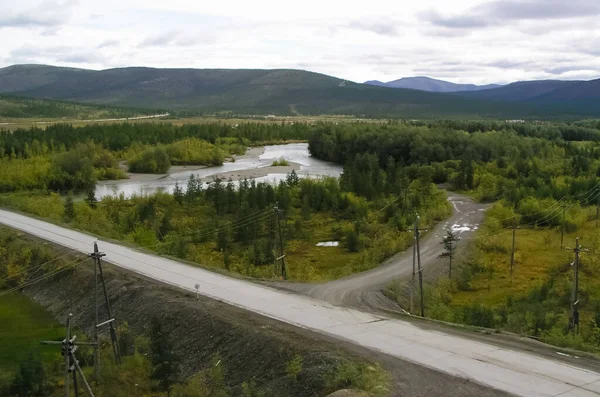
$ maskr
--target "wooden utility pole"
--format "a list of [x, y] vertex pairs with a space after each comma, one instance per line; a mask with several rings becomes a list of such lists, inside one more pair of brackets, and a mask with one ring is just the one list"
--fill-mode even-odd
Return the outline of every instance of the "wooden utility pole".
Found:
[[414, 290], [415, 286], [416, 264], [416, 233], [413, 237], [413, 254], [412, 269], [412, 273], [410, 291], [410, 313], [412, 314], [414, 311]]
[[579, 331], [579, 316], [578, 305], [579, 301], [578, 297], [579, 281], [579, 267], [580, 263], [579, 256], [580, 252], [588, 252], [589, 250], [582, 248], [579, 243], [579, 238], [576, 238], [576, 243], [575, 248], [571, 249], [575, 252], [575, 259], [572, 264], [574, 272], [572, 294], [571, 299], [571, 303], [569, 323], [569, 331], [575, 334], [575, 330], [577, 327], [577, 334]]
[[[429, 230], [427, 229], [419, 229], [419, 222], [420, 218], [417, 214], [415, 220], [414, 228], [408, 230], [413, 232], [414, 236], [415, 243], [413, 246], [413, 273], [411, 283], [411, 314], [412, 312], [413, 290], [415, 278], [415, 273], [417, 270], [419, 278], [420, 298], [420, 305], [421, 317], [424, 317], [424, 304], [423, 281], [422, 270], [420, 256], [420, 232]], [[415, 251], [416, 255], [417, 268], [415, 271]]]
[[103, 253], [99, 252], [98, 247], [96, 241], [94, 244], [94, 253], [90, 254], [90, 255], [94, 260], [98, 270], [102, 286], [103, 293], [108, 316], [109, 320], [102, 323], [96, 322], [95, 327], [97, 330], [100, 326], [108, 324], [109, 326], [112, 345], [114, 357], [117, 364], [121, 363], [118, 343], [116, 331], [114, 325], [114, 319], [111, 308], [109, 298], [107, 292], [106, 285], [101, 262], [102, 257], [107, 256]]
[[278, 207], [278, 203], [276, 203], [274, 207], [274, 212], [276, 216], [279, 239], [280, 256], [275, 260], [281, 260], [281, 275], [284, 280], [288, 279], [287, 278], [287, 272], [284, 258], [285, 258], [283, 242], [283, 238], [280, 221], [280, 217], [281, 213]]
[[[87, 393], [90, 397], [94, 397], [93, 393], [84, 375], [74, 354], [78, 347], [76, 343], [76, 335], [71, 336], [71, 318], [72, 314], [68, 315], [66, 323], [66, 337], [61, 341], [41, 341], [42, 344], [49, 345], [61, 345], [61, 353], [65, 358], [65, 369], [64, 392], [65, 397], [69, 397], [70, 392], [69, 381], [70, 373], [76, 370], [79, 374], [85, 387]], [[79, 395], [77, 377], [77, 373], [73, 373], [73, 383], [75, 396], [78, 397]], [[94, 346], [94, 348], [97, 344], [93, 342], [91, 343], [83, 342], [78, 345]]]
[[99, 344], [98, 329], [97, 324], [99, 324], [99, 314], [98, 291], [98, 270], [97, 261], [99, 261], [99, 254], [98, 247], [96, 243], [94, 243], [94, 257], [93, 261], [94, 267], [94, 298], [95, 314], [94, 331], [93, 335], [96, 346], [94, 346], [94, 378], [96, 382], [99, 382], [99, 369], [100, 365], [99, 358]]
[[70, 331], [71, 323], [70, 325], [71, 315], [70, 313], [66, 321], [66, 337], [63, 341], [63, 348], [62, 352], [65, 358], [65, 370], [64, 389], [65, 387], [64, 393], [65, 397], [69, 397], [69, 385], [70, 363], [70, 356], [68, 352], [68, 347], [71, 338]]

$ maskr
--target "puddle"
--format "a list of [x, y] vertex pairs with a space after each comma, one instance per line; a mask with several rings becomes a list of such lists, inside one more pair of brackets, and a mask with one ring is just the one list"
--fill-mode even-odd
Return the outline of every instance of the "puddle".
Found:
[[339, 241], [328, 241], [324, 242], [320, 242], [316, 244], [316, 246], [321, 247], [335, 247], [339, 246]]

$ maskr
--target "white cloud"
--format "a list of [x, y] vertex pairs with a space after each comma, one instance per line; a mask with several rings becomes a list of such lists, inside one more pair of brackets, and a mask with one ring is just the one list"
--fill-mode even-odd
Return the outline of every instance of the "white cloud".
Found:
[[450, 0], [443, 2], [429, 0], [393, 2], [386, 0], [363, 2], [308, 0], [290, 3], [272, 0], [200, 2], [193, 0], [171, 0], [167, 2], [148, 0], [103, 0], [100, 8], [97, 1], [22, 0], [18, 2], [0, 1], [0, 53], [5, 55], [0, 61], [0, 67], [16, 63], [43, 63], [96, 69], [129, 66], [218, 68], [300, 68], [333, 75], [354, 81], [376, 79], [385, 81], [418, 74], [464, 83], [489, 83], [542, 78], [600, 78], [600, 29], [598, 0], [543, 0], [509, 0]]

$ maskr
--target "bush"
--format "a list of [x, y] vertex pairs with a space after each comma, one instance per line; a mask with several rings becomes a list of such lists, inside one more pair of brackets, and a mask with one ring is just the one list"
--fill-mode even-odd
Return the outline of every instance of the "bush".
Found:
[[464, 323], [475, 326], [489, 328], [494, 328], [495, 324], [495, 318], [493, 310], [489, 308], [484, 306], [481, 303], [477, 302], [470, 305], [464, 306], [462, 309], [462, 314]]
[[297, 354], [291, 360], [286, 363], [286, 370], [288, 377], [289, 377], [295, 381], [297, 380], [298, 376], [302, 370], [303, 365], [303, 361], [302, 356]]
[[170, 159], [172, 164], [201, 165], [221, 165], [225, 158], [225, 153], [219, 148], [206, 141], [195, 138], [191, 138], [179, 141], [178, 141], [171, 144], [166, 147], [166, 151]]
[[272, 166], [288, 166], [289, 164], [289, 163], [284, 157], [280, 157], [280, 158], [275, 160], [272, 162]]
[[368, 364], [359, 364], [348, 362], [340, 364], [335, 370], [328, 375], [327, 383], [327, 387], [331, 392], [344, 388], [350, 388], [362, 390], [376, 396], [382, 395], [386, 395], [390, 392], [388, 388], [390, 381], [390, 377], [388, 373], [381, 368], [379, 364], [370, 365]]
[[167, 173], [171, 165], [170, 159], [167, 153], [164, 149], [157, 147], [158, 148], [149, 149], [145, 151], [137, 157], [129, 161], [128, 167], [130, 172], [137, 173]]

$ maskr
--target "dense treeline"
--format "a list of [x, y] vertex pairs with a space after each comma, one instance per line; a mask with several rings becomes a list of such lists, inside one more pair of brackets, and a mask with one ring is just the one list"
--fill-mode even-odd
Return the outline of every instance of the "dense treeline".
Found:
[[[449, 183], [454, 189], [473, 191], [476, 197], [482, 200], [504, 199], [516, 208], [527, 198], [560, 200], [564, 197], [581, 200], [585, 204], [594, 197], [587, 194], [596, 186], [600, 175], [600, 146], [593, 143], [571, 143], [561, 139], [551, 140], [543, 138], [522, 136], [510, 131], [469, 132], [441, 127], [422, 127], [398, 124], [374, 126], [319, 126], [309, 140], [311, 154], [320, 158], [346, 164], [346, 169], [354, 168], [371, 174], [372, 183], [376, 185], [382, 180], [381, 172], [398, 179], [398, 171], [412, 180], [418, 176], [429, 178], [436, 183]], [[379, 167], [378, 175], [372, 175], [373, 167]], [[361, 185], [362, 176], [354, 184]], [[367, 183], [362, 189], [371, 189]]]
[[35, 143], [26, 149], [25, 158], [17, 158], [13, 156], [0, 157], [0, 192], [8, 192], [26, 190], [45, 190], [58, 191], [85, 190], [94, 188], [97, 180], [118, 179], [126, 178], [125, 174], [118, 166], [117, 160], [114, 154], [104, 149], [99, 145], [88, 142], [78, 144], [68, 151], [63, 150], [64, 146], [53, 153], [47, 146]]
[[510, 131], [522, 136], [537, 137], [551, 140], [562, 139], [569, 141], [600, 141], [600, 121], [588, 120], [573, 122], [528, 122], [514, 121], [510, 122], [477, 120], [446, 120], [442, 121], [414, 121], [409, 124], [416, 126], [426, 126], [429, 128], [445, 128], [453, 130], [463, 130], [471, 133], [478, 132], [501, 131]]
[[198, 138], [218, 145], [220, 138], [237, 138], [241, 143], [248, 142], [264, 142], [294, 140], [307, 140], [310, 134], [310, 126], [301, 123], [273, 124], [244, 123], [237, 126], [219, 123], [201, 124], [188, 124], [180, 126], [160, 123], [124, 123], [122, 124], [97, 124], [80, 127], [74, 127], [68, 124], [59, 124], [48, 126], [45, 130], [37, 128], [22, 130], [0, 132], [0, 155], [13, 155], [17, 157], [27, 156], [28, 147], [37, 146], [47, 147], [52, 151], [62, 146], [67, 150], [80, 143], [89, 141], [99, 144], [111, 151], [119, 151], [124, 150], [135, 143], [154, 145], [161, 144], [168, 144], [188, 138]]

